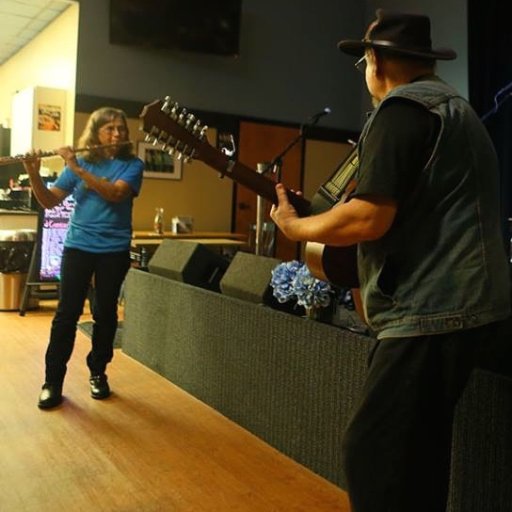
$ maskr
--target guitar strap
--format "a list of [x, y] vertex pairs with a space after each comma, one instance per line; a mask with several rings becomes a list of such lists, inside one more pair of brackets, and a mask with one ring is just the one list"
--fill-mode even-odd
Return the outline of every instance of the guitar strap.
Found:
[[357, 149], [355, 146], [352, 151], [337, 166], [334, 172], [330, 177], [318, 190], [314, 195], [311, 201], [311, 214], [317, 214], [329, 209], [337, 203], [341, 201], [345, 201], [347, 196], [350, 194], [355, 186], [355, 175], [358, 169], [359, 163]]

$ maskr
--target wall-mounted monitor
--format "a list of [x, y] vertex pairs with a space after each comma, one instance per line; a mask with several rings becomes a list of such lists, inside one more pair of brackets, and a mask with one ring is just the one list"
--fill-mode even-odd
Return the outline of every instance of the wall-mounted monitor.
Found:
[[239, 52], [239, 45], [241, 10], [241, 0], [110, 0], [110, 44], [129, 45], [154, 49], [171, 49], [229, 56], [236, 56]]

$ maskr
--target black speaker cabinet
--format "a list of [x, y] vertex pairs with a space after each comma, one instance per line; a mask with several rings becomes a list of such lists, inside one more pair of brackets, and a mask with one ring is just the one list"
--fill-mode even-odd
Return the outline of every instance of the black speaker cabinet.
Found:
[[149, 272], [171, 279], [215, 291], [220, 291], [219, 283], [230, 263], [223, 256], [210, 250], [205, 246], [192, 241], [178, 240], [163, 240], [148, 263]]
[[220, 285], [221, 293], [254, 303], [261, 303], [270, 304], [274, 302], [272, 292], [270, 285], [271, 277], [271, 271], [282, 261], [278, 259], [238, 251], [235, 255], [227, 270], [221, 280]]

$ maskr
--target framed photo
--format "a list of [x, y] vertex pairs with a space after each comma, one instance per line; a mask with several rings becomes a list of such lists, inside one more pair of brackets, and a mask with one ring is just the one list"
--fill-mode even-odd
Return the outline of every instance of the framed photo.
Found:
[[182, 169], [183, 161], [171, 156], [165, 151], [160, 150], [157, 146], [147, 142], [139, 142], [137, 147], [139, 158], [145, 163], [144, 178], [152, 178], [176, 180], [182, 180]]

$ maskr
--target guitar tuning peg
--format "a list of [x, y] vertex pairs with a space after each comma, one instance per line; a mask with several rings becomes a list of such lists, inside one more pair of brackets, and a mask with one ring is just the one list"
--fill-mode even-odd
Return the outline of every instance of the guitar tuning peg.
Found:
[[199, 130], [201, 125], [199, 120], [197, 120], [193, 127], [190, 129], [191, 133], [195, 135]]
[[165, 140], [169, 137], [168, 133], [163, 130], [158, 134], [158, 140], [161, 142]]
[[193, 157], [196, 152], [194, 149], [187, 146], [186, 147], [183, 151], [183, 162], [185, 163], [189, 163], [192, 161]]
[[178, 122], [183, 125], [185, 124], [185, 122], [187, 114], [187, 111], [184, 107], [178, 117]]
[[153, 140], [155, 133], [159, 133], [159, 130], [154, 125], [150, 130], [145, 136], [144, 141], [146, 142], [150, 142]]
[[208, 131], [208, 126], [206, 125], [204, 125], [201, 129], [199, 136], [199, 139], [202, 140], [206, 137], [207, 129]]
[[174, 120], [178, 117], [178, 113], [179, 105], [177, 102], [174, 102], [172, 107], [169, 113], [169, 117], [170, 117]]
[[168, 114], [170, 110], [171, 99], [170, 96], [166, 96], [162, 105], [161, 109], [164, 113]]
[[185, 124], [185, 128], [190, 131], [190, 128], [192, 124], [195, 120], [196, 122], [196, 117], [192, 114], [188, 114], [186, 120]]

